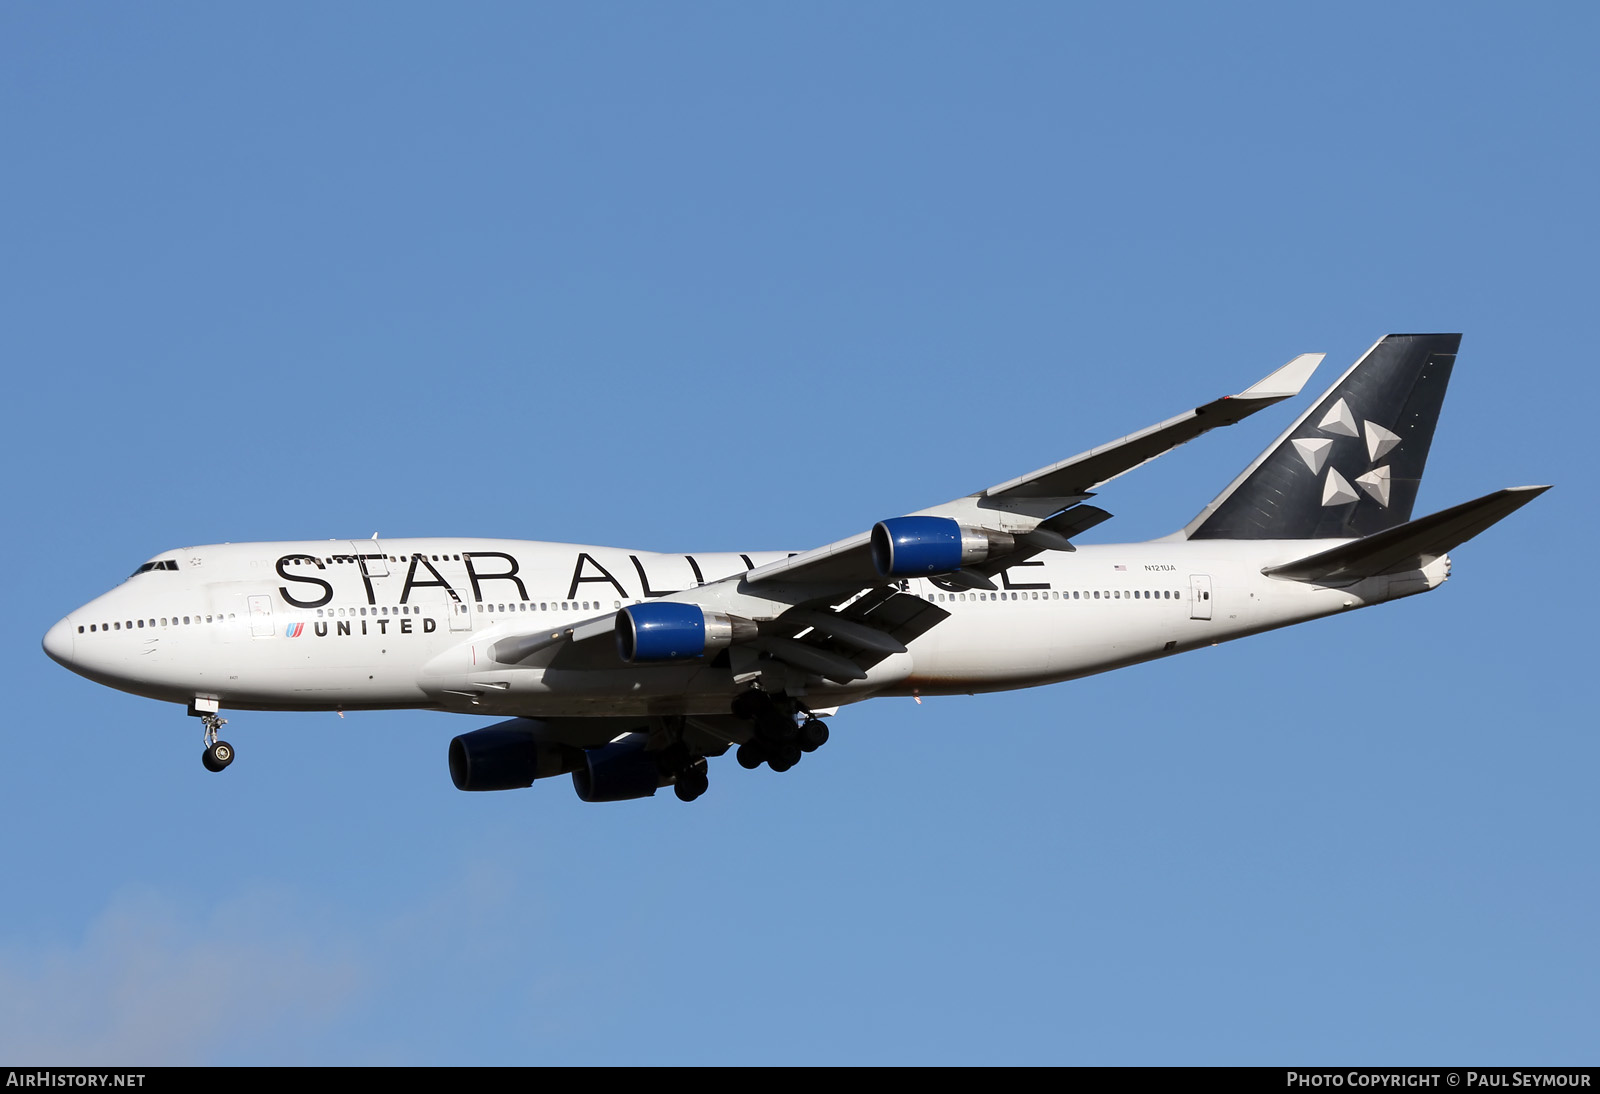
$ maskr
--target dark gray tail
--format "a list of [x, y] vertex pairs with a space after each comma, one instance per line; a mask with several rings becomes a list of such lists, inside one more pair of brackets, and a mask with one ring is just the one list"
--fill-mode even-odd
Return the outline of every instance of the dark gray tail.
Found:
[[1460, 334], [1397, 334], [1383, 337], [1304, 415], [1183, 530], [1190, 539], [1311, 539], [1363, 537], [1409, 521], [1460, 340]]

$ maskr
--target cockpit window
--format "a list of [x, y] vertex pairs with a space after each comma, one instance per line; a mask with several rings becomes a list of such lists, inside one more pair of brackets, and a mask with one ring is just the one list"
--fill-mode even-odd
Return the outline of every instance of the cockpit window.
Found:
[[132, 576], [155, 570], [169, 570], [174, 571], [178, 570], [178, 566], [175, 560], [164, 560], [149, 562], [142, 565], [136, 570]]

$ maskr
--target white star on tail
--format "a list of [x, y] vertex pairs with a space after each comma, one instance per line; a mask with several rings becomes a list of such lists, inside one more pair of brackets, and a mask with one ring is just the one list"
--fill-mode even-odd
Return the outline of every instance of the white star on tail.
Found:
[[1383, 507], [1388, 508], [1390, 493], [1390, 469], [1388, 465], [1383, 465], [1357, 478], [1355, 482]]
[[1369, 420], [1364, 422], [1366, 441], [1370, 459], [1375, 462], [1399, 444], [1401, 439], [1398, 435], [1381, 426]]
[[1331, 439], [1320, 438], [1293, 439], [1292, 444], [1314, 475], [1320, 473], [1333, 443]]
[[1353, 488], [1336, 469], [1330, 467], [1327, 473], [1322, 498], [1322, 505], [1326, 507], [1350, 503], [1360, 499]]
[[1325, 432], [1351, 437], [1355, 437], [1359, 435], [1354, 417], [1343, 398], [1339, 398], [1319, 424], [1318, 428]]

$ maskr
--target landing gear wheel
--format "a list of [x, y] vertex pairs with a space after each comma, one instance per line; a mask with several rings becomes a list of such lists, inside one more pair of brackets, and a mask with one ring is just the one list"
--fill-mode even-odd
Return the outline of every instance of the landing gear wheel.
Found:
[[789, 770], [801, 759], [802, 751], [799, 745], [790, 742], [774, 746], [767, 764], [775, 771], [781, 772]]
[[801, 725], [799, 735], [799, 743], [803, 752], [812, 752], [828, 742], [830, 734], [828, 728], [820, 719], [811, 718]]
[[234, 752], [231, 745], [218, 739], [220, 728], [228, 722], [213, 711], [201, 716], [205, 749], [202, 756], [202, 764], [208, 771], [219, 772], [233, 762]]
[[757, 720], [756, 727], [758, 734], [765, 739], [776, 742], [785, 742], [792, 741], [798, 733], [798, 728], [792, 716], [785, 716], [774, 711], [767, 716]]
[[709, 779], [704, 760], [702, 760], [679, 773], [674, 784], [674, 792], [681, 801], [690, 802], [705, 793], [709, 786]]
[[767, 760], [767, 751], [758, 743], [753, 741], [740, 745], [736, 753], [736, 759], [740, 766], [747, 770], [754, 770]]
[[229, 743], [218, 740], [208, 746], [203, 754], [202, 763], [207, 769], [216, 772], [223, 770], [233, 762], [235, 756], [234, 751]]

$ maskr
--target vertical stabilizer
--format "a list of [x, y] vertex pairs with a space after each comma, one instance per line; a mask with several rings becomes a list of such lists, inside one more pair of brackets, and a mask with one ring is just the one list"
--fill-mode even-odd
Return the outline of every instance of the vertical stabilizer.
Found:
[[1410, 518], [1460, 340], [1460, 334], [1396, 334], [1381, 339], [1293, 425], [1182, 531], [1190, 539], [1313, 539], [1362, 537], [1400, 525]]

